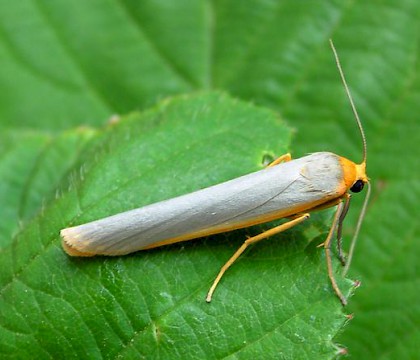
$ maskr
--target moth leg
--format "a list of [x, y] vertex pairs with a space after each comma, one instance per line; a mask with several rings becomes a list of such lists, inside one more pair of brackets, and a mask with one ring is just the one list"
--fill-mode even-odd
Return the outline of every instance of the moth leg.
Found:
[[[343, 306], [347, 305], [347, 300], [340, 290], [335, 279], [333, 272], [332, 262], [331, 255], [331, 241], [336, 228], [339, 222], [344, 209], [345, 209], [345, 204], [341, 201], [339, 201], [333, 222], [327, 237], [324, 243], [323, 242], [325, 252], [327, 265], [328, 274], [333, 289], [337, 296], [340, 300]], [[348, 203], [346, 200], [346, 204]]]
[[346, 216], [349, 209], [351, 196], [350, 194], [346, 193], [345, 196], [345, 202], [338, 221], [337, 230], [337, 245], [338, 257], [343, 267], [344, 265], [345, 267], [346, 260], [342, 247], [342, 228], [343, 222]]
[[265, 167], [271, 167], [283, 162], [287, 162], [291, 160], [291, 154], [289, 153], [288, 153], [281, 155], [281, 156], [274, 160]]
[[213, 294], [218, 284], [226, 271], [238, 258], [245, 250], [248, 246], [269, 237], [284, 231], [302, 222], [310, 217], [310, 213], [305, 213], [292, 220], [268, 230], [260, 234], [247, 239], [228, 261], [224, 264], [213, 283], [207, 295], [206, 300], [208, 302], [210, 302]]

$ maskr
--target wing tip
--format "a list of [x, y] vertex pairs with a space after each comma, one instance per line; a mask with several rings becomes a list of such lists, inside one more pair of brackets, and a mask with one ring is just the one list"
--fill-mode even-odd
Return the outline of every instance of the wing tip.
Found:
[[65, 228], [60, 231], [61, 242], [64, 250], [69, 256], [78, 257], [91, 257], [97, 255], [90, 252], [83, 251], [76, 245], [80, 242], [75, 240], [80, 238], [80, 234], [77, 234], [77, 231], [74, 230], [74, 228]]

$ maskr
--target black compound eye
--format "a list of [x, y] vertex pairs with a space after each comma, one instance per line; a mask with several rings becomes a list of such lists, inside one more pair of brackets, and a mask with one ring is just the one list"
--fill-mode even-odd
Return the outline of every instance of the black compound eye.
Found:
[[361, 180], [357, 180], [352, 186], [350, 189], [352, 192], [356, 193], [361, 192], [364, 187], [364, 182]]

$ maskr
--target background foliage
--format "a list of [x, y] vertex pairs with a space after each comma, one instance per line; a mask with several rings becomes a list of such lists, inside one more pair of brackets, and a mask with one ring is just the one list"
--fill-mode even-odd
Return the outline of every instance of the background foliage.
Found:
[[[183, 358], [248, 358], [264, 352], [266, 358], [332, 358], [341, 351], [332, 342], [343, 344], [356, 359], [414, 359], [418, 352], [420, 311], [417, 299], [419, 245], [413, 241], [418, 238], [417, 209], [419, 190], [418, 161], [420, 90], [419, 67], [419, 3], [415, 1], [219, 1], [25, 1], [0, 1], [0, 215], [0, 349], [2, 357], [49, 357], [66, 356]], [[61, 251], [57, 230], [74, 222], [85, 221], [190, 190], [260, 168], [263, 155], [279, 155], [288, 148], [295, 158], [314, 151], [329, 150], [355, 160], [360, 160], [360, 140], [326, 39], [333, 37], [369, 139], [368, 169], [374, 191], [350, 275], [363, 281], [344, 313], [327, 283], [322, 255], [315, 245], [322, 241], [330, 213], [318, 214], [311, 223], [280, 237], [291, 241], [273, 241], [254, 248], [232, 270], [210, 306], [201, 301], [214, 274], [245, 236], [258, 228], [123, 258], [82, 261], [67, 258]], [[361, 200], [355, 197], [345, 226], [346, 238], [351, 236]], [[112, 114], [129, 114], [113, 125], [105, 125]], [[354, 318], [337, 337], [348, 312], [354, 313]], [[291, 145], [288, 130], [276, 113], [296, 131]], [[219, 89], [242, 101], [233, 100], [226, 94], [202, 92]], [[155, 166], [175, 152], [167, 166]], [[213, 135], [226, 126], [221, 135]]]

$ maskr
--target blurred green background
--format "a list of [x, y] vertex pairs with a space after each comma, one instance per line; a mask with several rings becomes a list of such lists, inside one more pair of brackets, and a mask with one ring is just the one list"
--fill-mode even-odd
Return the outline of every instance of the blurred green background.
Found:
[[[268, 152], [290, 150], [295, 158], [314, 151], [331, 151], [356, 161], [361, 161], [361, 141], [328, 44], [329, 37], [334, 41], [366, 132], [368, 147], [368, 174], [372, 179], [373, 193], [349, 276], [362, 282], [345, 312], [354, 314], [354, 318], [340, 332], [321, 335], [345, 347], [354, 359], [415, 359], [418, 353], [420, 312], [418, 298], [420, 245], [413, 241], [418, 238], [419, 163], [420, 63], [420, 4], [417, 0], [387, 1], [198, 1], [44, 1], [2, 1], [0, 5], [0, 258], [2, 268], [0, 297], [4, 303], [0, 318], [1, 331], [11, 337], [3, 357], [23, 358], [26, 353], [18, 351], [19, 336], [33, 340], [39, 357], [53, 356], [39, 340], [42, 334], [58, 332], [53, 326], [35, 326], [33, 334], [25, 313], [9, 318], [14, 311], [13, 301], [29, 304], [17, 287], [11, 290], [10, 279], [20, 280], [26, 261], [54, 262], [57, 257], [35, 256], [18, 241], [24, 231], [43, 233], [42, 211], [62, 216], [56, 209], [65, 209], [70, 203], [55, 205], [54, 200], [69, 186], [76, 189], [83, 180], [83, 165], [86, 159], [94, 159], [99, 145], [102, 152], [117, 152], [108, 170], [110, 178], [128, 165], [115, 166], [128, 149], [119, 147], [127, 131], [106, 124], [112, 116], [150, 109], [156, 113], [142, 117], [151, 124], [166, 116], [167, 96], [196, 94], [201, 91], [219, 90], [244, 102], [240, 106], [226, 96], [209, 97], [219, 112], [218, 103], [233, 109], [231, 113], [266, 117], [273, 120], [258, 120], [262, 125], [255, 137], [262, 140], [267, 135], [267, 144], [256, 140], [255, 153], [266, 147]], [[263, 109], [248, 107], [245, 102], [273, 110], [293, 129], [293, 140], [287, 145], [289, 136], [273, 134], [275, 115]], [[345, 239], [351, 237], [362, 199], [355, 196], [345, 226]], [[279, 358], [332, 358], [332, 352], [293, 354], [296, 349], [291, 345], [288, 353], [279, 353]], [[242, 161], [235, 155], [247, 152], [246, 147], [225, 158], [227, 164]], [[245, 358], [249, 356], [230, 349], [228, 358]], [[192, 106], [205, 113], [203, 105], [191, 95]], [[147, 143], [148, 125], [137, 133]], [[153, 134], [155, 141], [165, 142], [165, 134]], [[115, 357], [102, 351], [92, 357]], [[99, 338], [105, 342], [110, 335], [105, 331]], [[164, 354], [154, 353], [154, 358], [164, 358]], [[233, 142], [232, 147], [241, 147], [240, 141]], [[69, 350], [75, 346], [68, 337]], [[132, 199], [126, 199], [128, 206], [134, 204]], [[71, 319], [62, 319], [70, 327]], [[220, 358], [215, 352], [208, 358]], [[191, 121], [191, 135], [196, 123]], [[101, 349], [102, 344], [89, 345]]]

